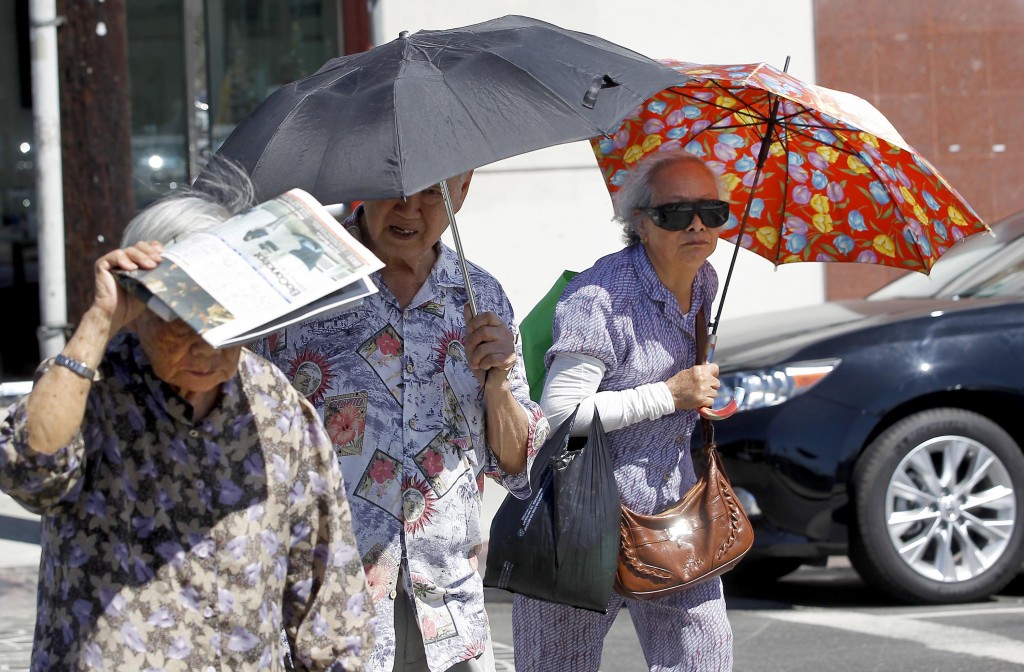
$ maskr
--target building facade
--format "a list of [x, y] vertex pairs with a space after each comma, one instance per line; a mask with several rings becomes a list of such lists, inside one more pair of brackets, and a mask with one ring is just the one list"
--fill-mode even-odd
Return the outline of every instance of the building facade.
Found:
[[[346, 52], [366, 49], [370, 42], [369, 17], [366, 4], [344, 0], [291, 0], [268, 2], [241, 0], [134, 0], [125, 4], [131, 102], [131, 143], [132, 187], [136, 209], [141, 209], [164, 194], [190, 183], [209, 157], [250, 109], [278, 86], [314, 72], [327, 60]], [[0, 93], [0, 209], [0, 303], [9, 317], [0, 333], [0, 380], [29, 377], [40, 359], [36, 331], [39, 320], [39, 298], [35, 175], [28, 0], [0, 3]]]
[[[650, 56], [711, 63], [767, 62], [779, 67], [790, 56], [790, 73], [805, 80], [862, 96], [885, 113], [905, 138], [937, 166], [986, 219], [994, 220], [1024, 207], [1016, 126], [1024, 84], [1016, 56], [1024, 44], [1024, 0], [783, 0], [736, 0], [726, 5], [674, 0], [646, 0], [632, 4], [609, 0], [491, 0], [483, 4], [451, 0], [131, 0], [125, 3], [131, 92], [132, 180], [136, 208], [141, 208], [163, 194], [188, 183], [245, 114], [278, 86], [313, 72], [327, 59], [395, 39], [400, 32], [465, 25], [508, 14], [523, 14], [609, 39]], [[459, 222], [467, 255], [501, 279], [521, 319], [565, 269], [580, 270], [621, 246], [620, 230], [611, 220], [611, 204], [587, 143], [573, 143], [510, 159], [478, 169]], [[28, 377], [37, 363], [38, 294], [28, 0], [0, 4], [0, 134], [0, 303], [11, 317], [0, 334], [0, 380]], [[776, 269], [765, 260], [741, 252], [723, 318], [867, 294], [900, 272], [854, 265], [796, 264]], [[723, 277], [733, 249], [724, 243], [711, 259]]]

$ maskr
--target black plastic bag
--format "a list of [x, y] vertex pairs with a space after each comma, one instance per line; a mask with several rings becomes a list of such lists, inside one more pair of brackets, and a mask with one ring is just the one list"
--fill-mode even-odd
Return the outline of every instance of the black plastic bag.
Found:
[[605, 613], [611, 592], [618, 561], [621, 509], [606, 436], [596, 410], [588, 437], [569, 437], [576, 411], [551, 435], [538, 452], [531, 475], [532, 495], [524, 501], [507, 494], [491, 524], [484, 585], [539, 599]]

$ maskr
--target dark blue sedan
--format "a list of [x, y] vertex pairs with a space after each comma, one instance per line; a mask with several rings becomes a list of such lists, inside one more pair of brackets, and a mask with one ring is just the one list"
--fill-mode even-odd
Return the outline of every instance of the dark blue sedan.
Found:
[[976, 235], [959, 244], [937, 263], [930, 276], [915, 274], [901, 278], [864, 300], [836, 302], [722, 322], [717, 353], [725, 397], [743, 387], [740, 412], [715, 424], [716, 438], [732, 483], [739, 490], [756, 529], [756, 546], [735, 572], [734, 581], [775, 579], [805, 563], [822, 563], [831, 555], [848, 555], [863, 579], [904, 601], [924, 603], [951, 603], [980, 599], [1004, 587], [1024, 566], [1024, 287], [1024, 212], [992, 225], [996, 236]]

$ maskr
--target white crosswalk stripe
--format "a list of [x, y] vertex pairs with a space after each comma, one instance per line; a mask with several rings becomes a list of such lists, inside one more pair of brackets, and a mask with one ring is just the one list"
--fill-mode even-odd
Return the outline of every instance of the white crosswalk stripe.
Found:
[[937, 611], [933, 612], [921, 611], [896, 615], [820, 609], [808, 609], [762, 612], [759, 616], [768, 619], [804, 625], [826, 627], [862, 634], [916, 643], [934, 650], [982, 658], [995, 659], [1024, 666], [1024, 648], [1020, 641], [980, 630], [934, 623], [924, 619], [950, 617], [963, 617], [972, 613], [997, 614], [1017, 614], [1024, 617], [1024, 607], [995, 607], [991, 609]]

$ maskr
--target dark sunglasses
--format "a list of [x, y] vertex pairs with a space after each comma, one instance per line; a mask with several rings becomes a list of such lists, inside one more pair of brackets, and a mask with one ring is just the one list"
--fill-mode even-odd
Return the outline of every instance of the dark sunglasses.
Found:
[[709, 228], [717, 228], [723, 226], [729, 218], [729, 204], [721, 200], [701, 200], [693, 202], [681, 202], [664, 204], [656, 207], [638, 208], [639, 211], [648, 215], [656, 226], [666, 230], [673, 231], [686, 230], [691, 224], [695, 215], [699, 215], [703, 224]]

